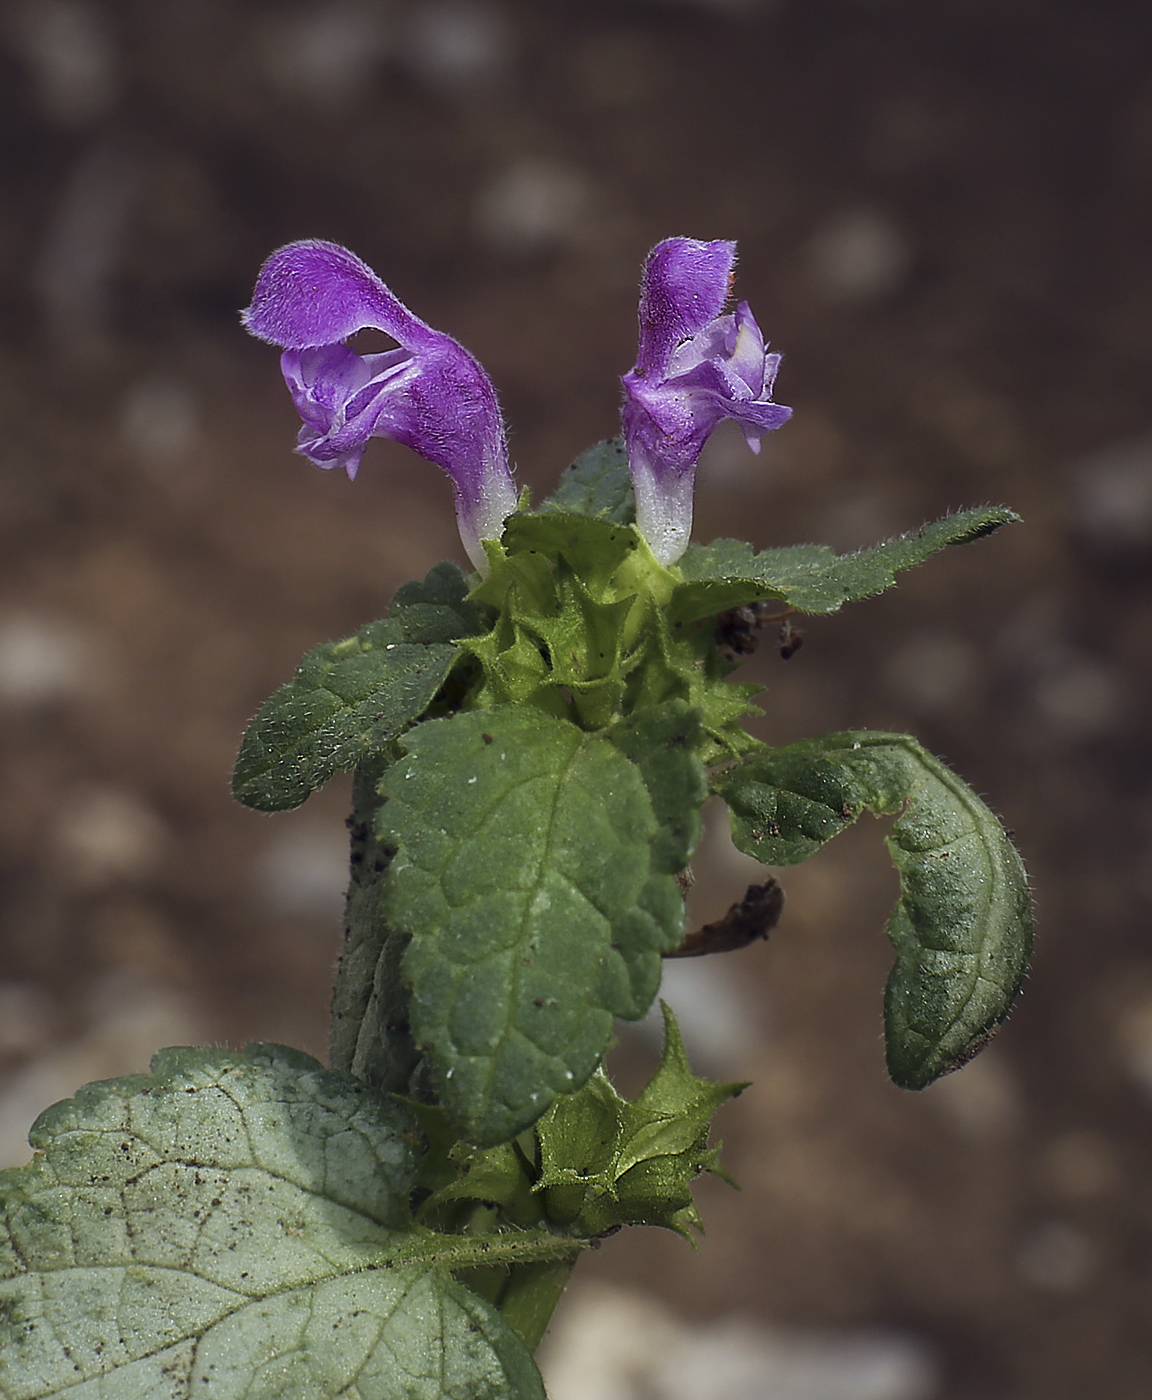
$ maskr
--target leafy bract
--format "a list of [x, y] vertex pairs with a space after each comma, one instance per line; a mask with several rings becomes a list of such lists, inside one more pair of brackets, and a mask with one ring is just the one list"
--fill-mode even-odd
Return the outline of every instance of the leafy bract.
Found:
[[[489, 1260], [479, 1242], [413, 1227], [406, 1202], [414, 1173], [412, 1123], [403, 1109], [298, 1052], [259, 1045], [244, 1051], [161, 1051], [150, 1074], [93, 1085], [41, 1115], [30, 1136], [39, 1153], [28, 1166], [0, 1174], [0, 1392], [4, 1400], [67, 1396], [72, 1400], [336, 1400], [543, 1400], [543, 1389], [530, 1355], [490, 1307], [453, 1280], [450, 1270]], [[537, 1231], [493, 1236], [489, 1249], [513, 1258], [555, 1257], [559, 1244]]]
[[[395, 853], [385, 884], [383, 908], [390, 925], [412, 937], [402, 967], [412, 989], [411, 1014], [415, 1040], [429, 1052], [442, 1097], [458, 1135], [479, 1146], [505, 1141], [535, 1121], [560, 1093], [571, 1093], [587, 1080], [606, 1049], [613, 1016], [643, 1016], [660, 982], [661, 954], [676, 946], [683, 932], [683, 906], [671, 867], [674, 861], [641, 772], [610, 739], [533, 710], [502, 708], [423, 722], [401, 741], [406, 754], [381, 778], [377, 835]], [[675, 762], [698, 763], [691, 751], [669, 750]], [[679, 783], [685, 805], [696, 801], [690, 780]]]
[[620, 1096], [601, 1068], [574, 1095], [559, 1097], [530, 1134], [490, 1149], [474, 1149], [452, 1140], [440, 1108], [414, 1106], [431, 1147], [421, 1162], [421, 1181], [431, 1192], [421, 1209], [431, 1216], [458, 1201], [482, 1202], [498, 1207], [505, 1218], [519, 1224], [547, 1224], [588, 1239], [623, 1224], [662, 1226], [687, 1235], [689, 1227], [701, 1228], [691, 1195], [691, 1184], [703, 1170], [725, 1175], [718, 1166], [719, 1149], [707, 1148], [711, 1118], [719, 1105], [748, 1086], [741, 1084], [717, 1084], [692, 1075], [677, 1024], [670, 1008], [664, 1003], [665, 1046], [660, 1068], [635, 1101]]
[[959, 777], [907, 735], [859, 731], [834, 734], [760, 753], [718, 775], [713, 784], [731, 809], [734, 840], [740, 849], [768, 864], [792, 864], [805, 859], [864, 812], [899, 815], [886, 844], [901, 877], [901, 895], [886, 930], [898, 954], [885, 993], [887, 1060], [892, 1080], [906, 1088], [920, 1088], [969, 1059], [1008, 1013], [1026, 970], [1032, 939], [1030, 898], [1023, 863], [997, 818]]
[[544, 1194], [546, 1215], [551, 1220], [576, 1222], [580, 1234], [594, 1236], [621, 1224], [658, 1225], [688, 1236], [689, 1227], [702, 1228], [690, 1191], [693, 1180], [705, 1170], [725, 1175], [718, 1166], [719, 1148], [707, 1148], [711, 1118], [720, 1104], [742, 1091], [746, 1084], [720, 1084], [697, 1078], [691, 1072], [678, 1028], [670, 1008], [664, 1003], [665, 1051], [658, 1071], [634, 1102], [621, 1097], [601, 1069], [578, 1095], [558, 1100], [537, 1126], [541, 1170], [533, 1190]]
[[669, 613], [676, 621], [689, 621], [760, 599], [777, 598], [804, 613], [835, 613], [844, 603], [872, 596], [894, 586], [896, 574], [921, 563], [943, 548], [975, 540], [1020, 517], [1006, 507], [986, 506], [955, 513], [874, 547], [839, 556], [826, 545], [801, 545], [754, 552], [749, 544], [734, 540], [719, 540], [708, 546], [690, 545], [678, 564], [685, 581], [676, 588]]
[[616, 439], [599, 442], [581, 454], [564, 472], [556, 489], [538, 508], [541, 513], [556, 511], [590, 516], [622, 524], [632, 524], [635, 519], [635, 501], [626, 453], [622, 439]]
[[266, 812], [295, 808], [339, 770], [350, 770], [369, 751], [384, 745], [425, 712], [445, 682], [460, 653], [455, 642], [483, 627], [477, 606], [466, 601], [467, 583], [457, 565], [439, 564], [423, 581], [406, 584], [396, 594], [390, 617], [367, 625], [345, 640], [316, 647], [303, 658], [293, 680], [272, 695], [255, 717], [244, 736], [233, 776], [233, 794], [246, 805]]

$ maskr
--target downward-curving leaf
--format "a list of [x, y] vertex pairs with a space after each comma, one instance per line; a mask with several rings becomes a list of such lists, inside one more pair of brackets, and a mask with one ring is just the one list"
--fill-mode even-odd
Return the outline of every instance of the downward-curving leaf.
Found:
[[737, 540], [719, 540], [708, 546], [690, 545], [678, 564], [686, 581], [676, 589], [670, 611], [675, 621], [686, 622], [760, 599], [777, 598], [801, 611], [815, 614], [836, 612], [843, 604], [877, 594], [894, 585], [897, 573], [919, 564], [943, 548], [980, 538], [1019, 518], [1006, 507], [987, 506], [953, 514], [874, 547], [839, 556], [824, 545], [799, 545], [754, 553], [750, 545]]
[[571, 1093], [587, 1080], [607, 1046], [613, 1016], [643, 1016], [660, 982], [661, 953], [677, 945], [683, 926], [682, 903], [642, 774], [609, 739], [537, 712], [501, 708], [424, 722], [403, 739], [406, 756], [384, 774], [379, 790], [386, 799], [376, 822], [379, 838], [397, 851], [388, 873], [383, 906], [390, 925], [412, 935], [403, 968], [412, 988], [412, 1023], [416, 1041], [429, 1050], [445, 1104], [461, 1137], [483, 1146], [505, 1141], [537, 1119], [559, 1093]]
[[958, 776], [906, 735], [860, 731], [830, 735], [761, 753], [719, 775], [713, 785], [730, 806], [735, 843], [765, 864], [791, 864], [804, 860], [866, 810], [878, 814], [900, 814], [887, 843], [901, 878], [901, 896], [887, 927], [898, 956], [886, 989], [885, 1010], [888, 1068], [896, 1084], [919, 1089], [970, 1058], [1007, 1014], [1025, 973], [1033, 939], [1027, 878], [1019, 856], [997, 818]]
[[39, 1154], [30, 1165], [0, 1174], [0, 1398], [12, 1400], [337, 1400], [544, 1400], [532, 1358], [494, 1311], [451, 1278], [462, 1247], [479, 1263], [479, 1243], [414, 1229], [406, 1204], [413, 1176], [412, 1126], [403, 1109], [297, 1052], [259, 1045], [244, 1052], [165, 1050], [154, 1061], [153, 1074], [93, 1085], [41, 1116], [31, 1135]]

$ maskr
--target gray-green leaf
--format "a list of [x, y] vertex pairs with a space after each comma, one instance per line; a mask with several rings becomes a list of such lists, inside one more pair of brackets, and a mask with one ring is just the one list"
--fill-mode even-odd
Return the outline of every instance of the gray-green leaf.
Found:
[[735, 844], [766, 864], [791, 864], [805, 859], [864, 812], [900, 815], [886, 843], [901, 877], [901, 895], [887, 927], [898, 956], [886, 989], [885, 1010], [888, 1069], [896, 1084], [920, 1089], [972, 1056], [1008, 1013], [1025, 973], [1032, 943], [1031, 908], [1026, 874], [1019, 856], [998, 819], [958, 776], [906, 735], [861, 731], [834, 734], [761, 753], [719, 775], [713, 785], [730, 806]]
[[493, 1310], [450, 1277], [459, 1260], [437, 1258], [438, 1241], [453, 1241], [410, 1226], [406, 1202], [413, 1176], [412, 1126], [401, 1108], [297, 1052], [259, 1045], [244, 1052], [165, 1050], [154, 1061], [153, 1074], [94, 1085], [42, 1115], [30, 1135], [39, 1152], [30, 1165], [0, 1174], [0, 1396], [5, 1400], [192, 1400], [544, 1400], [538, 1373], [527, 1352]]
[[429, 1050], [447, 1109], [460, 1136], [482, 1147], [506, 1140], [539, 1118], [556, 1096], [579, 1089], [596, 1067], [607, 1045], [613, 1016], [643, 1016], [659, 985], [661, 953], [675, 947], [684, 929], [682, 903], [642, 774], [609, 739], [538, 712], [499, 708], [424, 722], [402, 740], [407, 753], [381, 780], [382, 807], [376, 823], [379, 839], [396, 850], [387, 878], [383, 908], [391, 925], [412, 935], [403, 968], [412, 988], [412, 1025], [417, 1043]]
[[686, 582], [676, 588], [669, 613], [677, 621], [690, 621], [759, 599], [778, 598], [802, 612], [817, 614], [836, 612], [844, 603], [872, 596], [894, 585], [897, 573], [919, 564], [944, 547], [978, 539], [1019, 518], [1007, 507], [987, 506], [956, 513], [873, 547], [840, 556], [824, 545], [801, 545], [754, 552], [749, 544], [734, 540], [719, 540], [708, 546], [690, 545], [678, 564]]

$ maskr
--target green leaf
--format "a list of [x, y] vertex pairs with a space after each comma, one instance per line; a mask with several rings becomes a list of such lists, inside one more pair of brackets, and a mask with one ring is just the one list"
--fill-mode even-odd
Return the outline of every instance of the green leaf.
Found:
[[632, 524], [635, 519], [635, 502], [626, 452], [622, 440], [618, 438], [598, 443], [577, 457], [562, 475], [558, 487], [539, 507], [540, 513], [557, 511], [595, 517], [620, 524]]
[[423, 580], [412, 580], [401, 586], [394, 595], [390, 608], [390, 616], [402, 620], [408, 642], [449, 643], [484, 632], [492, 624], [483, 609], [470, 599], [469, 592], [476, 575], [469, 576], [453, 561], [443, 561], [432, 568]]
[[426, 711], [450, 674], [461, 650], [455, 643], [492, 625], [481, 608], [467, 599], [468, 581], [457, 565], [447, 562], [437, 565], [424, 580], [407, 583], [396, 593], [389, 618], [369, 624], [341, 642], [323, 644], [306, 654], [293, 679], [266, 702], [248, 728], [235, 765], [232, 790], [239, 801], [258, 810], [270, 812], [295, 808], [338, 771], [352, 769], [370, 750], [381, 748]]
[[865, 811], [899, 816], [886, 843], [901, 878], [901, 895], [886, 930], [898, 954], [886, 989], [885, 1013], [888, 1069], [896, 1084], [920, 1089], [972, 1057], [1007, 1014], [1025, 975], [1033, 938], [1028, 881], [1019, 856], [998, 819], [959, 777], [907, 735], [862, 731], [834, 734], [761, 753], [717, 776], [713, 785], [731, 808], [734, 839], [740, 849], [768, 864], [791, 864], [805, 859]]
[[1020, 518], [1006, 507], [987, 506], [953, 514], [874, 547], [839, 556], [826, 545], [802, 545], [754, 552], [748, 543], [721, 539], [708, 546], [690, 545], [679, 563], [685, 582], [676, 589], [670, 610], [674, 620], [689, 621], [760, 599], [777, 598], [800, 611], [815, 614], [836, 612], [845, 603], [875, 595], [894, 585], [897, 573], [919, 564], [943, 548], [981, 538]]
[[703, 765], [698, 756], [703, 740], [700, 710], [679, 699], [644, 709], [615, 725], [608, 737], [638, 767], [648, 789], [658, 827], [653, 847], [653, 868], [665, 874], [679, 874], [685, 867], [700, 838], [700, 809], [709, 794]]
[[403, 738], [406, 755], [383, 775], [377, 835], [395, 850], [382, 902], [390, 925], [412, 936], [403, 968], [412, 989], [412, 1024], [416, 1042], [428, 1051], [457, 1134], [480, 1147], [507, 1140], [537, 1119], [558, 1094], [572, 1093], [591, 1075], [607, 1046], [613, 1016], [643, 1016], [659, 984], [662, 953], [676, 946], [683, 932], [683, 903], [673, 876], [660, 872], [667, 858], [649, 794], [639, 771], [609, 739], [534, 711], [504, 708], [427, 721]]
[[297, 1052], [259, 1045], [240, 1054], [221, 1050], [160, 1052], [150, 1075], [93, 1085], [41, 1115], [30, 1136], [39, 1153], [29, 1166], [0, 1173], [0, 1396], [7, 1400], [61, 1396], [137, 1400], [241, 1400], [543, 1400], [543, 1388], [529, 1354], [494, 1311], [453, 1279], [450, 1271], [506, 1254], [512, 1261], [556, 1255], [563, 1244], [538, 1232], [511, 1232], [482, 1241], [434, 1234], [411, 1225], [406, 1204], [414, 1170], [411, 1123], [403, 1109]]
[[600, 1070], [578, 1095], [558, 1100], [537, 1125], [541, 1170], [534, 1189], [544, 1194], [546, 1216], [558, 1223], [569, 1223], [583, 1235], [593, 1236], [623, 1224], [657, 1225], [688, 1235], [689, 1227], [701, 1228], [690, 1191], [693, 1180], [703, 1171], [718, 1171], [718, 1150], [706, 1146], [712, 1117], [721, 1103], [742, 1091], [744, 1084], [719, 1084], [693, 1077], [671, 1008], [664, 1004], [665, 1048], [660, 1069], [634, 1102], [622, 1098]]

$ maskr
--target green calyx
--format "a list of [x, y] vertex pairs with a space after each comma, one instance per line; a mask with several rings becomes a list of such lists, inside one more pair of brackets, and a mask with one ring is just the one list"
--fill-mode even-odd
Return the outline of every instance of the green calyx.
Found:
[[587, 1242], [626, 1225], [660, 1226], [690, 1238], [703, 1228], [692, 1197], [692, 1183], [705, 1171], [731, 1181], [719, 1164], [720, 1148], [708, 1146], [711, 1120], [719, 1106], [748, 1086], [716, 1083], [692, 1075], [674, 1015], [664, 1004], [665, 1049], [659, 1069], [634, 1101], [621, 1096], [601, 1069], [575, 1094], [558, 1099], [533, 1129], [491, 1149], [477, 1149], [455, 1140], [442, 1109], [412, 1106], [428, 1143], [417, 1184], [429, 1192], [420, 1209], [420, 1219], [454, 1231], [467, 1219], [475, 1229], [477, 1204], [493, 1212], [485, 1222], [490, 1228], [542, 1229]]
[[500, 542], [486, 543], [491, 569], [470, 600], [493, 609], [497, 619], [488, 634], [466, 640], [462, 645], [482, 666], [482, 678], [469, 701], [478, 708], [530, 705], [587, 730], [599, 730], [618, 718], [675, 698], [702, 710], [710, 758], [741, 752], [744, 746], [737, 721], [752, 709], [749, 700], [759, 687], [731, 687], [724, 682], [732, 668], [716, 647], [712, 621], [675, 622], [668, 608], [681, 581], [678, 570], [661, 566], [633, 525], [556, 510], [512, 516]]

